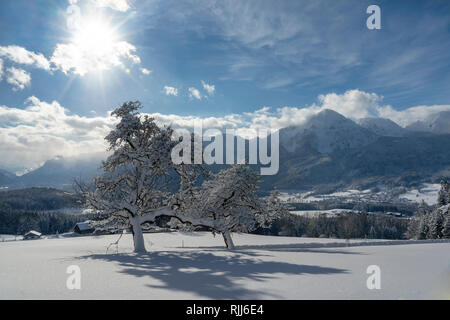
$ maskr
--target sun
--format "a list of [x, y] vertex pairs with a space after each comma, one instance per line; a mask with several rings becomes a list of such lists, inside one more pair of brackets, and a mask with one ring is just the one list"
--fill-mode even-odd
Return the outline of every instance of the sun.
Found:
[[[73, 72], [74, 74], [82, 77], [87, 74], [102, 77], [107, 72], [112, 76], [112, 70], [116, 68], [126, 71], [130, 64], [138, 64], [141, 62], [140, 58], [136, 53], [137, 48], [124, 39], [124, 35], [120, 31], [124, 22], [95, 12], [96, 13], [78, 17], [75, 23], [68, 24], [68, 33], [64, 35], [64, 42], [57, 44], [51, 59], [56, 66], [65, 73]], [[114, 24], [110, 23], [115, 20]]]
[[90, 17], [92, 18], [85, 19], [81, 22], [79, 27], [74, 32], [72, 43], [75, 46], [81, 51], [90, 55], [101, 57], [113, 51], [119, 37], [116, 30], [107, 22], [101, 18], [97, 17]]

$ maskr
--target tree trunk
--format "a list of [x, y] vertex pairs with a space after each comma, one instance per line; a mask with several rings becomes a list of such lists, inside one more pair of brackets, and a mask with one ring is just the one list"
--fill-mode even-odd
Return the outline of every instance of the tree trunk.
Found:
[[130, 219], [132, 234], [133, 234], [134, 250], [135, 253], [146, 253], [145, 243], [143, 235], [142, 228], [140, 222], [132, 218]]
[[229, 231], [226, 231], [222, 233], [227, 249], [231, 250], [235, 249], [235, 247]]

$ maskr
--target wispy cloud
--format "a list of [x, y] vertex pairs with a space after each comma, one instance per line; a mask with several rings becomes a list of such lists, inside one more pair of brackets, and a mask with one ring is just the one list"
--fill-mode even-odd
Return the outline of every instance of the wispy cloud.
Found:
[[142, 68], [140, 69], [142, 74], [147, 75], [149, 75], [151, 72], [151, 70], [144, 68]]
[[168, 86], [164, 86], [164, 91], [166, 95], [168, 95], [177, 96], [178, 94], [178, 89], [174, 87]]
[[215, 92], [215, 85], [205, 83], [202, 79], [202, 84], [203, 88], [210, 96], [214, 94]]
[[[108, 7], [114, 10], [120, 11], [124, 12], [130, 9], [130, 6], [127, 0], [90, 0], [92, 3], [99, 7]], [[80, 1], [78, 0], [68, 0], [69, 4], [76, 4]]]
[[[305, 0], [274, 2], [270, 0], [235, 1], [231, 0], [180, 0], [169, 6], [162, 6], [165, 19], [169, 19], [174, 31], [183, 32], [188, 28], [202, 39], [219, 39], [213, 43], [216, 55], [207, 57], [207, 64], [222, 67], [219, 79], [252, 81], [257, 86], [266, 89], [307, 86], [318, 92], [336, 87], [347, 88], [358, 86], [381, 92], [399, 92], [421, 96], [432, 91], [438, 96], [448, 84], [448, 64], [450, 48], [450, 39], [448, 31], [448, 3], [441, 1], [432, 6], [415, 2], [414, 7], [402, 2], [386, 2], [380, 6], [389, 17], [378, 31], [368, 30], [365, 24], [366, 10], [371, 1], [309, 1]], [[162, 29], [167, 20], [160, 19]], [[436, 83], [437, 73], [443, 81]], [[152, 27], [157, 29], [156, 22], [152, 20]], [[200, 46], [206, 46], [205, 42], [199, 41]], [[406, 9], [409, 14], [402, 14]]]
[[[184, 0], [166, 9], [170, 11], [166, 14], [175, 22], [203, 35], [212, 35], [223, 39], [224, 52], [220, 59], [227, 61], [231, 78], [260, 79], [261, 87], [272, 88], [288, 85], [308, 77], [330, 78], [340, 71], [361, 64], [358, 50], [365, 45], [360, 41], [349, 44], [343, 31], [351, 24], [362, 18], [354, 11], [359, 10], [350, 3], [330, 3], [326, 1], [287, 1], [275, 4], [269, 0], [247, 1], [224, 0], [218, 1], [196, 0]], [[279, 75], [275, 82], [271, 78], [272, 73], [267, 70], [278, 69]], [[349, 12], [344, 21], [343, 12]], [[183, 7], [183, 14], [178, 13]], [[247, 60], [251, 63], [241, 63]]]
[[127, 0], [90, 0], [93, 1], [97, 6], [102, 7], [108, 7], [114, 10], [120, 11], [124, 12], [130, 9], [130, 6]]
[[189, 91], [189, 96], [191, 99], [194, 98], [199, 100], [203, 99], [202, 98], [201, 94], [199, 90], [193, 87], [191, 87], [187, 90]]

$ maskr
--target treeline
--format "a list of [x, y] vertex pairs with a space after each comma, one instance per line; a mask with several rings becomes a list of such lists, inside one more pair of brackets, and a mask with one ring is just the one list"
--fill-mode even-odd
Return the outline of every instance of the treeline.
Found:
[[8, 234], [21, 235], [31, 230], [35, 230], [44, 234], [51, 234], [68, 232], [73, 228], [76, 223], [90, 219], [92, 215], [82, 214], [72, 214], [60, 212], [43, 212], [19, 210], [4, 210], [0, 209], [0, 234]]
[[317, 202], [301, 203], [288, 203], [289, 207], [293, 210], [320, 210], [341, 209], [362, 211], [369, 212], [398, 212], [406, 215], [410, 215], [414, 214], [417, 209], [416, 204], [400, 203], [378, 202], [345, 202], [323, 201], [315, 201]]
[[57, 210], [64, 208], [71, 208], [80, 207], [81, 203], [79, 196], [55, 189], [51, 188], [29, 188], [27, 189], [13, 190], [0, 192], [0, 210], [8, 212], [7, 211], [11, 209], [15, 210], [32, 211]]
[[416, 213], [411, 220], [408, 228], [407, 237], [414, 239], [450, 239], [450, 184], [446, 179], [441, 182], [441, 188], [439, 192], [437, 204], [433, 210], [429, 210], [423, 201]]
[[408, 226], [408, 220], [391, 217], [369, 215], [364, 213], [359, 214], [349, 213], [343, 216], [333, 217], [320, 216], [316, 217], [307, 217], [290, 214], [272, 223], [271, 228], [259, 228], [254, 233], [260, 234], [305, 237], [344, 238], [345, 239], [357, 238], [378, 239], [404, 239]]

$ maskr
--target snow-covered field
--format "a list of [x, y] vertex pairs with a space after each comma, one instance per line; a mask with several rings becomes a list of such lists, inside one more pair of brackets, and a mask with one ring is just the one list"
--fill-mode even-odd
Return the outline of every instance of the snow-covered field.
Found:
[[425, 184], [419, 189], [413, 189], [399, 196], [400, 199], [406, 199], [411, 201], [414, 202], [420, 203], [422, 200], [429, 205], [435, 205], [437, 202], [438, 195], [440, 188], [440, 184]]
[[24, 237], [20, 235], [20, 236], [5, 234], [0, 234], [0, 242], [7, 241], [21, 240]]
[[386, 201], [395, 203], [398, 202], [406, 203], [410, 202], [415, 203], [419, 203], [423, 200], [429, 205], [434, 205], [437, 203], [438, 193], [440, 189], [440, 184], [423, 183], [420, 187], [421, 188], [411, 189], [398, 188], [394, 190], [383, 188], [377, 192], [372, 192], [370, 189], [362, 190], [349, 189], [328, 194], [317, 195], [312, 192], [281, 192], [280, 197], [282, 201], [293, 203], [304, 203], [326, 201], [337, 201], [341, 202], [368, 201], [376, 202], [378, 201], [382, 202]]
[[323, 215], [327, 217], [336, 217], [343, 214], [350, 212], [358, 213], [356, 212], [359, 212], [355, 210], [343, 209], [332, 209], [328, 210], [298, 210], [290, 211], [291, 214], [307, 217], [317, 217]]
[[[146, 245], [150, 253], [142, 255], [133, 254], [131, 235], [125, 234], [120, 241], [118, 255], [113, 248], [106, 255], [106, 246], [117, 239], [118, 235], [0, 242], [0, 299], [9, 299], [203, 299], [426, 299], [431, 298], [450, 299], [450, 243], [422, 243], [389, 245], [396, 241], [374, 241], [277, 237], [242, 234], [232, 234], [238, 249], [231, 252], [224, 248], [222, 238], [206, 232], [188, 233], [175, 233], [145, 234]], [[81, 290], [70, 290], [66, 288], [67, 268], [71, 265], [78, 265], [81, 271]], [[379, 265], [381, 272], [381, 289], [369, 290], [365, 284], [369, 275], [366, 271], [369, 265]]]

